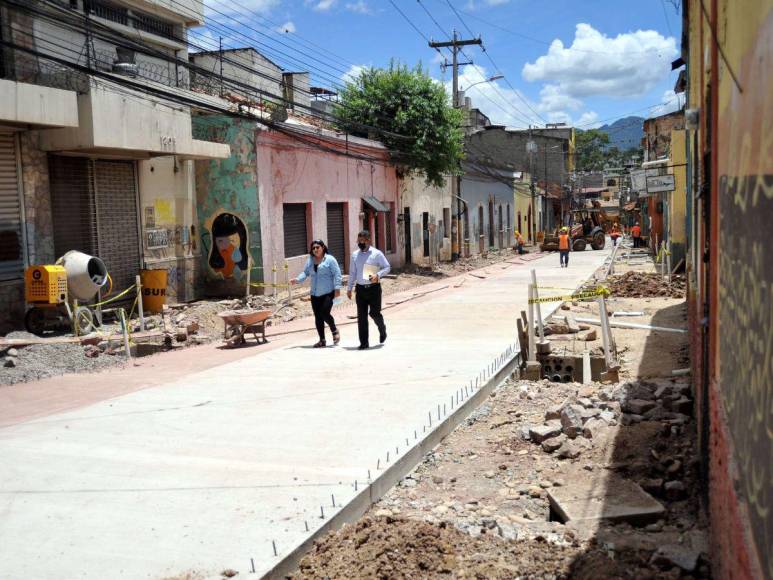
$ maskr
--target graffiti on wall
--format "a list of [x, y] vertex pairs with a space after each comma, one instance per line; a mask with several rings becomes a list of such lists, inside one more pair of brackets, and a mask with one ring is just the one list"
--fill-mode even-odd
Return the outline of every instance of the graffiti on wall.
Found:
[[751, 522], [759, 552], [763, 559], [768, 558], [768, 571], [773, 572], [769, 554], [765, 555], [773, 544], [773, 487], [773, 466], [770, 459], [773, 455], [773, 253], [762, 234], [768, 227], [769, 216], [773, 214], [773, 174], [739, 177], [723, 176], [720, 181], [720, 192], [723, 237], [720, 258], [720, 314], [721, 390], [735, 449], [734, 457], [738, 468], [742, 496], [748, 505]]
[[215, 214], [205, 225], [206, 229], [205, 238], [209, 240], [207, 256], [207, 263], [210, 270], [226, 279], [235, 278], [240, 280], [242, 273], [247, 271], [250, 258], [248, 233], [243, 220], [238, 216], [232, 213], [223, 211]]

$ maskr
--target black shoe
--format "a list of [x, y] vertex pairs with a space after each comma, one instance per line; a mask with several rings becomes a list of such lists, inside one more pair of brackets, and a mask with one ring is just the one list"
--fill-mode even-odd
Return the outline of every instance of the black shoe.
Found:
[[365, 350], [369, 349], [369, 345], [360, 345], [358, 348], [358, 350]]
[[386, 341], [387, 337], [387, 334], [385, 330], [384, 332], [380, 333], [379, 339], [381, 344], [382, 344]]

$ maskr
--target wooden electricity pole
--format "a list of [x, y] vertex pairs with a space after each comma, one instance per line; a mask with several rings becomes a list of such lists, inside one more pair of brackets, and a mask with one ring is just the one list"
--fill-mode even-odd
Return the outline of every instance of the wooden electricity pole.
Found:
[[[452, 53], [452, 67], [453, 77], [452, 90], [453, 92], [452, 97], [453, 107], [458, 108], [462, 106], [459, 100], [458, 77], [458, 69], [461, 64], [473, 64], [471, 63], [458, 63], [458, 54], [464, 46], [477, 45], [482, 45], [481, 38], [473, 39], [460, 39], [457, 34], [456, 30], [454, 30], [452, 40], [441, 42], [430, 42], [429, 46], [436, 49], [445, 48], [449, 48]], [[452, 181], [452, 190], [453, 200], [456, 210], [453, 214], [451, 228], [452, 252], [452, 260], [456, 260], [460, 257], [463, 244], [463, 234], [462, 229], [459, 224], [462, 213], [463, 204], [461, 198], [461, 176], [456, 176]]]

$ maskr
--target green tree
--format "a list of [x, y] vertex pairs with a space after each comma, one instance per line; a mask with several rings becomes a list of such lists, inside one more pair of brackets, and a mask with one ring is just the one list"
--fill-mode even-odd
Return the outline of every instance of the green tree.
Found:
[[407, 169], [423, 175], [428, 183], [439, 186], [445, 183], [445, 174], [459, 174], [459, 163], [463, 157], [462, 111], [453, 108], [443, 87], [435, 81], [418, 65], [413, 69], [393, 61], [388, 69], [369, 68], [362, 71], [357, 79], [348, 83], [340, 93], [340, 101], [335, 110], [338, 125], [344, 130], [355, 135], [374, 137], [382, 141], [391, 152], [393, 160]]
[[609, 141], [609, 135], [605, 132], [600, 131], [596, 129], [592, 129], [584, 131], [577, 131], [575, 140], [576, 162], [576, 167], [578, 171], [595, 171], [603, 169], [607, 157], [605, 154], [605, 148]]

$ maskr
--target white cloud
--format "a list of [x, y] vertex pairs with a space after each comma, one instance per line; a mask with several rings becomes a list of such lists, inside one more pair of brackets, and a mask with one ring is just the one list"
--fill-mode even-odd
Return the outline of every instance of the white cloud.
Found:
[[369, 15], [373, 13], [372, 9], [368, 5], [364, 0], [359, 0], [356, 2], [347, 3], [345, 7], [348, 11], [356, 13], [365, 15]]
[[590, 24], [580, 23], [576, 25], [575, 37], [570, 47], [565, 47], [560, 39], [553, 40], [546, 55], [541, 56], [533, 63], [525, 63], [522, 72], [523, 78], [529, 81], [547, 81], [556, 88], [551, 90], [571, 98], [580, 98], [597, 95], [612, 97], [627, 97], [644, 95], [670, 74], [670, 62], [677, 54], [675, 38], [667, 38], [653, 30], [640, 30], [609, 37], [596, 30]]
[[682, 108], [683, 100], [683, 95], [677, 95], [674, 90], [668, 90], [664, 92], [660, 105], [650, 108], [649, 117], [656, 117], [677, 111]]
[[[477, 65], [463, 67], [458, 83], [465, 96], [472, 99], [473, 107], [478, 108], [488, 116], [494, 124], [523, 128], [529, 125], [541, 125], [547, 122], [574, 125], [594, 122], [599, 116], [594, 112], [586, 111], [581, 113], [582, 101], [557, 92], [552, 85], [546, 85], [540, 93], [540, 101], [536, 102], [525, 96], [522, 92], [513, 90], [502, 81], [481, 82], [493, 76], [484, 67]], [[450, 80], [443, 83], [450, 96], [452, 84]]]
[[350, 66], [347, 72], [341, 75], [341, 80], [346, 83], [356, 81], [359, 77], [361, 72], [366, 69], [371, 67], [368, 65], [364, 65], [354, 64]]
[[281, 33], [296, 33], [296, 25], [292, 21], [288, 21], [275, 29]]
[[338, 0], [306, 0], [306, 5], [311, 5], [314, 10], [322, 12], [327, 11], [333, 8], [336, 4]]
[[599, 115], [595, 112], [591, 111], [588, 111], [583, 113], [577, 121], [575, 126], [584, 129], [598, 128], [602, 125], [599, 119]]

